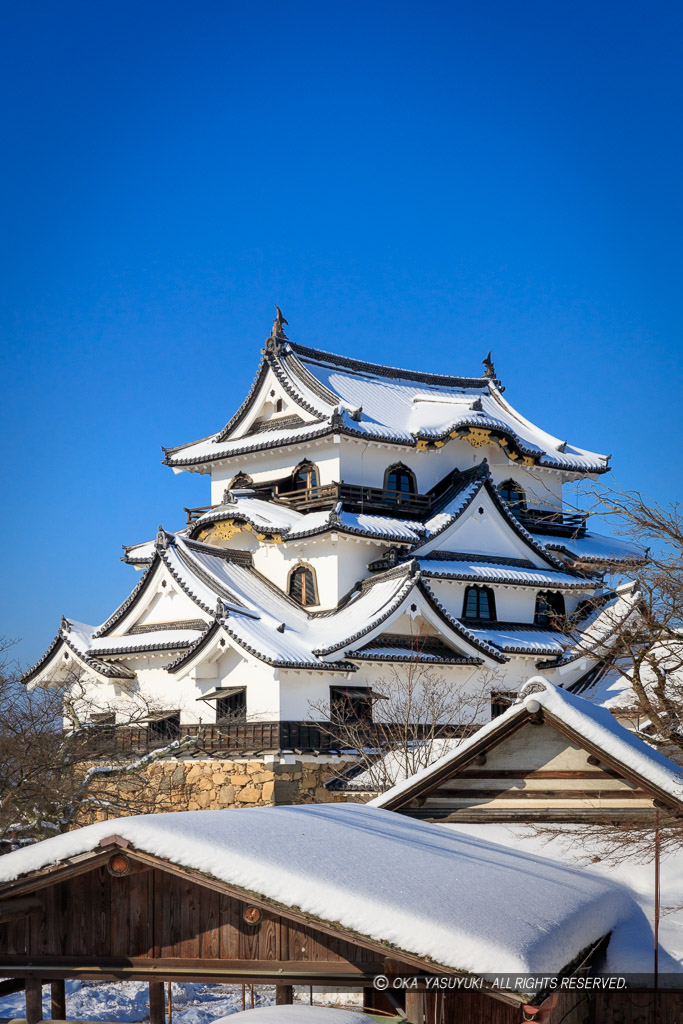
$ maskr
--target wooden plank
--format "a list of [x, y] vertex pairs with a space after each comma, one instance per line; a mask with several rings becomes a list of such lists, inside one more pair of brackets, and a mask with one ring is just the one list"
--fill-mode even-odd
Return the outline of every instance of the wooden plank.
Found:
[[220, 957], [220, 934], [219, 907], [220, 897], [218, 893], [203, 887], [200, 890], [200, 907], [201, 929], [198, 955], [202, 958], [214, 959]]
[[8, 923], [18, 921], [29, 916], [42, 912], [43, 904], [39, 897], [30, 896], [11, 899], [0, 901], [0, 923]]

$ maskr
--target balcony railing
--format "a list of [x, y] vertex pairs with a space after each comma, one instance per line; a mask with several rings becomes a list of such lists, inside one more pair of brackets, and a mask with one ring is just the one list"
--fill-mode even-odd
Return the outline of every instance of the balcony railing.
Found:
[[[350, 729], [347, 736], [336, 737], [333, 724], [324, 722], [319, 724], [301, 721], [272, 721], [268, 722], [232, 722], [225, 724], [182, 724], [176, 738], [183, 742], [183, 752], [189, 754], [247, 754], [288, 752], [301, 753], [338, 753], [349, 748], [349, 736], [362, 741], [368, 746], [383, 745], [395, 734], [397, 742], [406, 732], [405, 726], [368, 722]], [[115, 746], [119, 755], [136, 757], [168, 746], [173, 740], [154, 735], [145, 726], [129, 726], [112, 729]], [[449, 737], [467, 735], [468, 727], [454, 724], [437, 728], [439, 736]], [[410, 726], [411, 738], [433, 735], [433, 726], [427, 724]], [[176, 748], [170, 747], [168, 757], [176, 756]], [[107, 749], [111, 751], [111, 732], [107, 740]]]
[[404, 492], [383, 488], [358, 485], [341, 482], [277, 494], [278, 499], [287, 503], [300, 510], [332, 506], [339, 502], [351, 510], [403, 516], [410, 518], [422, 518], [431, 512], [431, 496], [424, 494]]
[[[276, 500], [302, 511], [331, 508], [340, 502], [349, 510], [419, 519], [428, 516], [432, 508], [432, 495], [402, 492], [383, 488], [349, 484], [341, 482], [290, 491], [279, 490], [275, 485], [257, 489], [256, 496], [265, 500]], [[203, 506], [194, 508], [185, 508], [188, 526], [217, 506]]]
[[558, 512], [525, 508], [521, 510], [512, 510], [514, 515], [526, 529], [536, 533], [549, 534], [564, 536], [579, 537], [585, 535], [587, 514]]

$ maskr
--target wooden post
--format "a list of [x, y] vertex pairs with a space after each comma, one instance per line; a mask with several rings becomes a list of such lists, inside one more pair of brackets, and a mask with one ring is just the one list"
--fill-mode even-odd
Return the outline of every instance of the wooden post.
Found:
[[406, 1020], [411, 1024], [424, 1024], [426, 1017], [426, 992], [407, 990], [405, 994], [405, 1012]]
[[53, 1020], [66, 1020], [65, 982], [63, 979], [51, 981], [51, 1016]]
[[165, 1024], [164, 985], [164, 983], [159, 981], [149, 981], [149, 988], [150, 1024]]
[[26, 1001], [26, 1016], [27, 1024], [36, 1024], [43, 1019], [42, 1004], [42, 984], [40, 978], [28, 977], [26, 980], [25, 1003]]
[[276, 985], [276, 1005], [288, 1005], [293, 1003], [293, 986], [289, 985]]

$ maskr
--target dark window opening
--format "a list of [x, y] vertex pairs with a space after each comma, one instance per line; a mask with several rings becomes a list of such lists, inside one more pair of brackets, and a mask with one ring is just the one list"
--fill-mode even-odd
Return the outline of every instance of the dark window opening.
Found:
[[295, 600], [303, 606], [314, 605], [318, 603], [317, 587], [314, 570], [309, 566], [303, 565], [299, 565], [291, 571], [289, 579], [289, 595]]
[[331, 721], [346, 724], [357, 722], [372, 722], [372, 693], [370, 687], [339, 687], [331, 686], [330, 691], [330, 705]]
[[175, 712], [149, 721], [148, 726], [148, 735], [150, 740], [172, 741], [179, 738], [180, 732], [180, 712]]
[[496, 619], [494, 592], [490, 587], [470, 586], [466, 588], [463, 607], [463, 618], [476, 621], [491, 621]]
[[246, 687], [224, 697], [222, 697], [216, 700], [216, 722], [235, 721], [244, 721], [246, 718]]
[[512, 479], [508, 479], [499, 485], [498, 490], [500, 495], [513, 512], [518, 512], [526, 509], [526, 495], [524, 489]]
[[308, 462], [304, 462], [295, 469], [292, 476], [292, 482], [293, 490], [300, 490], [317, 488], [319, 483], [318, 470], [315, 464]]
[[280, 398], [276, 400], [275, 406], [275, 410], [277, 413], [282, 412], [284, 407], [284, 403], [282, 399]]
[[496, 718], [503, 714], [515, 701], [518, 694], [514, 691], [492, 691], [490, 701], [491, 719]]
[[390, 499], [400, 500], [400, 495], [411, 495], [417, 493], [416, 479], [414, 473], [407, 467], [402, 464], [396, 464], [387, 470], [385, 476], [384, 489], [396, 493], [393, 495], [388, 495]]
[[534, 619], [535, 624], [546, 626], [558, 626], [562, 624], [565, 616], [565, 604], [563, 594], [556, 592], [544, 591], [540, 591], [536, 597], [536, 601]]

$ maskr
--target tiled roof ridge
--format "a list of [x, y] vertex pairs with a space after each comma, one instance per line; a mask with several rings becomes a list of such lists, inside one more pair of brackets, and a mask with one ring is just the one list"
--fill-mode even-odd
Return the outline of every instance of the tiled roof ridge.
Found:
[[212, 638], [220, 627], [218, 620], [214, 618], [206, 624], [206, 628], [198, 638], [184, 651], [167, 665], [167, 671], [175, 673], [185, 663], [191, 659], [208, 640]]
[[137, 584], [130, 593], [106, 621], [93, 632], [92, 638], [96, 639], [107, 635], [112, 628], [118, 623], [137, 600], [149, 583], [159, 562], [159, 551], [155, 548], [155, 552]]
[[410, 591], [416, 584], [415, 577], [409, 576], [397, 592], [391, 602], [368, 624], [350, 636], [329, 646], [316, 648], [312, 653], [318, 657], [325, 656], [350, 646], [380, 625], [399, 607]]
[[463, 377], [429, 373], [422, 371], [414, 371], [339, 355], [289, 341], [288, 346], [296, 355], [317, 362], [330, 364], [358, 372], [363, 372], [376, 376], [409, 380], [414, 380], [420, 383], [479, 389], [488, 387], [491, 378], [483, 377]]

